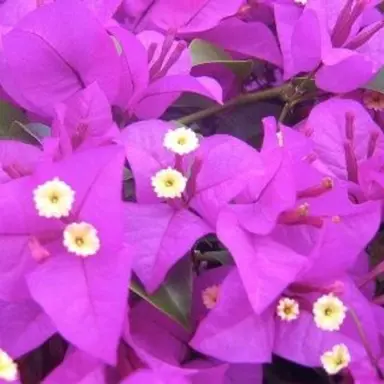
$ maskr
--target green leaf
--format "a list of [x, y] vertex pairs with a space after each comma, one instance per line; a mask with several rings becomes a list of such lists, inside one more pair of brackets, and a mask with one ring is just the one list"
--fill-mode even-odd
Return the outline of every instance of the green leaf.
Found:
[[142, 285], [136, 280], [131, 281], [130, 289], [143, 299], [187, 329], [190, 327], [190, 317], [192, 302], [192, 263], [190, 258], [184, 258], [174, 266], [168, 275], [168, 277], [159, 289], [152, 295], [148, 295]]
[[233, 264], [233, 260], [230, 254], [227, 250], [221, 250], [219, 251], [210, 251], [202, 253], [198, 251], [196, 251], [196, 256], [198, 260], [210, 261], [217, 262], [223, 265], [228, 265]]
[[0, 137], [12, 137], [11, 134], [14, 128], [14, 124], [16, 121], [21, 122], [25, 122], [25, 116], [22, 110], [11, 105], [3, 101], [0, 101]]
[[235, 60], [228, 54], [220, 48], [203, 40], [199, 39], [194, 39], [191, 43], [189, 47], [192, 58], [193, 66], [211, 63], [215, 63], [224, 65], [228, 68], [237, 76], [242, 79], [248, 77], [252, 71], [254, 64], [252, 60]]
[[375, 76], [376, 77], [372, 80], [365, 86], [363, 88], [379, 92], [384, 94], [384, 69], [383, 69]]

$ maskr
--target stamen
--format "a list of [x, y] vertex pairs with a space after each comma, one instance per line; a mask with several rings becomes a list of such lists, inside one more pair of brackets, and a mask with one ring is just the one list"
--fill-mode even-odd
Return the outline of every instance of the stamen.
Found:
[[71, 139], [72, 147], [75, 149], [79, 147], [81, 145], [85, 138], [88, 132], [88, 124], [81, 122], [76, 128], [75, 132], [72, 137]]
[[331, 38], [332, 43], [334, 47], [341, 47], [347, 38], [349, 34], [350, 30], [346, 31], [346, 26], [351, 13], [353, 4], [353, 0], [348, 0], [339, 15], [336, 22]]
[[319, 293], [326, 294], [330, 294], [341, 295], [343, 294], [345, 290], [345, 286], [343, 282], [339, 281], [336, 281], [332, 283], [324, 286], [316, 286], [308, 284], [294, 283], [290, 285], [289, 290], [297, 294]]
[[336, 224], [340, 223], [341, 221], [341, 220], [340, 216], [336, 215], [331, 217], [331, 221]]
[[30, 172], [19, 165], [15, 163], [11, 164], [2, 166], [2, 170], [12, 179], [14, 179], [22, 177], [28, 175]]
[[302, 160], [307, 162], [311, 164], [312, 163], [318, 159], [318, 155], [315, 153], [311, 153], [307, 155], [302, 158]]
[[164, 39], [161, 50], [159, 56], [150, 69], [150, 78], [153, 79], [156, 74], [160, 71], [164, 63], [164, 61], [167, 55], [171, 49], [174, 41], [175, 39], [176, 31], [172, 29], [170, 29]]
[[361, 288], [365, 286], [368, 283], [374, 280], [379, 276], [384, 273], [384, 260], [377, 265], [369, 272], [363, 277], [359, 283], [359, 288]]
[[368, 41], [378, 32], [384, 27], [384, 20], [378, 22], [372, 27], [368, 27], [363, 30], [356, 36], [347, 44], [346, 44], [345, 48], [352, 50], [356, 50]]
[[182, 42], [178, 42], [175, 48], [159, 72], [153, 76], [152, 80], [158, 79], [159, 78], [165, 76], [168, 71], [177, 61], [180, 57], [183, 51], [186, 49], [187, 45], [183, 40]]
[[379, 133], [377, 132], [371, 132], [369, 138], [368, 146], [367, 157], [368, 158], [372, 157], [375, 151], [377, 143], [379, 137]]
[[155, 53], [158, 46], [156, 43], [152, 42], [149, 46], [147, 51], [148, 59], [148, 63], [152, 63], [151, 62], [153, 58]]
[[365, 350], [369, 358], [370, 362], [372, 366], [375, 370], [380, 379], [384, 377], [384, 376], [378, 364], [377, 360], [374, 355], [370, 346], [361, 322], [357, 315], [357, 313], [352, 308], [348, 308], [350, 314], [355, 324], [361, 340]]
[[310, 187], [304, 190], [300, 191], [297, 192], [297, 198], [299, 199], [303, 198], [316, 197], [320, 196], [325, 193], [332, 189], [334, 185], [333, 179], [329, 177], [325, 177], [321, 182], [321, 184], [316, 186]]
[[51, 254], [50, 253], [46, 248], [42, 246], [39, 240], [34, 236], [33, 236], [29, 239], [28, 243], [28, 246], [31, 253], [33, 259], [40, 263], [44, 261], [49, 258]]
[[247, 19], [250, 14], [252, 10], [252, 5], [248, 4], [245, 4], [241, 6], [236, 15], [239, 18], [243, 20], [247, 20]]
[[354, 0], [349, 0], [340, 15], [331, 38], [332, 42], [335, 47], [341, 47], [345, 43], [349, 36], [351, 32], [353, 26], [358, 18], [363, 12], [366, 6], [370, 0], [357, 0], [354, 6], [352, 6]]
[[354, 151], [353, 145], [350, 141], [346, 141], [344, 144], [344, 148], [346, 164], [348, 179], [348, 180], [353, 182], [358, 183], [358, 166], [356, 157]]
[[346, 122], [346, 138], [353, 143], [354, 142], [355, 126], [355, 117], [353, 113], [349, 112], [347, 112], [345, 116]]

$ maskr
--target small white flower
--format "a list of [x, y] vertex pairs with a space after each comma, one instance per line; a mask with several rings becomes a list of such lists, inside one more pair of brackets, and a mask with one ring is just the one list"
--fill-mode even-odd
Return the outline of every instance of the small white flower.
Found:
[[16, 364], [8, 354], [4, 351], [0, 349], [0, 379], [10, 382], [12, 381], [16, 381], [18, 377], [18, 369]]
[[186, 187], [187, 182], [187, 178], [183, 176], [180, 172], [175, 169], [169, 167], [169, 168], [158, 171], [151, 179], [154, 190], [156, 194], [159, 198], [180, 198]]
[[334, 331], [339, 330], [344, 321], [346, 314], [347, 309], [344, 305], [342, 301], [337, 297], [331, 294], [321, 296], [313, 305], [313, 310], [314, 320], [318, 328], [328, 331]]
[[33, 192], [33, 197], [39, 216], [50, 218], [59, 218], [68, 216], [73, 205], [75, 197], [75, 192], [69, 185], [57, 178], [55, 178], [37, 187]]
[[164, 147], [175, 153], [180, 155], [184, 155], [192, 152], [198, 148], [199, 144], [198, 137], [194, 131], [185, 127], [181, 127], [174, 130], [171, 130], [166, 133], [163, 143]]
[[333, 347], [332, 350], [325, 352], [321, 357], [321, 362], [323, 367], [328, 374], [332, 375], [336, 374], [349, 365], [351, 358], [349, 351], [346, 345], [342, 344], [338, 344]]
[[85, 258], [92, 255], [96, 254], [100, 248], [100, 240], [96, 228], [90, 224], [83, 222], [78, 223], [74, 223], [67, 225], [64, 231], [63, 238], [63, 243], [69, 252]]
[[296, 300], [289, 298], [283, 298], [279, 300], [276, 310], [277, 314], [280, 318], [280, 319], [285, 321], [290, 322], [297, 319], [300, 313], [299, 304]]
[[202, 300], [204, 304], [207, 309], [213, 309], [216, 305], [219, 295], [220, 290], [220, 286], [218, 285], [213, 285], [203, 290], [202, 295]]
[[295, 3], [298, 4], [302, 5], [306, 5], [308, 0], [294, 0]]

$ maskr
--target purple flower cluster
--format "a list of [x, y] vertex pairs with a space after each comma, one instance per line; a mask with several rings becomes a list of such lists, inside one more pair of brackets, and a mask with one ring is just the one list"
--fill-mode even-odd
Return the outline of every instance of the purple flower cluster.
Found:
[[[89, 384], [236, 384], [279, 383], [269, 375], [277, 358], [311, 369], [327, 382], [371, 384], [384, 382], [384, 257], [380, 245], [384, 208], [384, 17], [376, 0], [2, 0], [0, 10], [0, 383]], [[243, 126], [212, 130], [214, 116], [247, 105], [253, 111], [268, 100], [278, 114], [267, 114], [252, 128], [262, 139], [258, 145], [237, 134]], [[43, 362], [39, 378], [31, 379], [37, 359]], [[179, 113], [175, 121], [169, 111]]]

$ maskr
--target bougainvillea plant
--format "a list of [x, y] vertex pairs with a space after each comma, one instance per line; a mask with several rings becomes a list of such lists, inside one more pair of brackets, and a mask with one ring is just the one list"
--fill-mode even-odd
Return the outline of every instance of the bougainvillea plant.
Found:
[[309, 383], [384, 384], [384, 6], [377, 0], [0, 0], [0, 383], [45, 384], [267, 384]]

